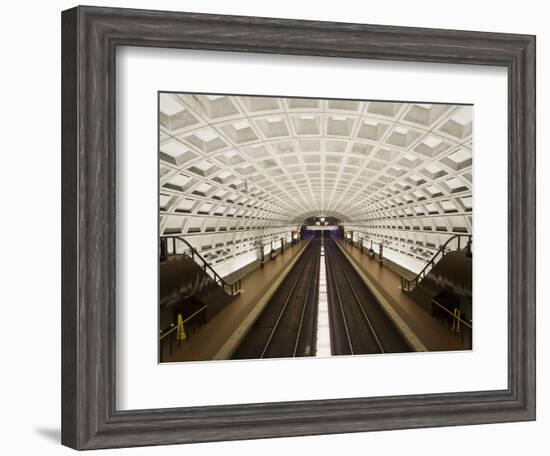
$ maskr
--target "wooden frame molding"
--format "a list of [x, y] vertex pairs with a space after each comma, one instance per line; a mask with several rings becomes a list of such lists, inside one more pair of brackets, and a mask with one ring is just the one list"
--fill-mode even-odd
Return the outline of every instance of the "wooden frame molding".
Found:
[[[338, 23], [88, 7], [79, 7], [62, 12], [62, 443], [76, 449], [86, 449], [275, 437], [532, 420], [535, 416], [535, 36]], [[508, 386], [507, 390], [398, 396], [143, 410], [117, 411], [115, 407], [115, 161], [115, 50], [121, 45], [229, 51], [502, 66], [508, 69], [509, 132], [508, 137], [508, 257]]]

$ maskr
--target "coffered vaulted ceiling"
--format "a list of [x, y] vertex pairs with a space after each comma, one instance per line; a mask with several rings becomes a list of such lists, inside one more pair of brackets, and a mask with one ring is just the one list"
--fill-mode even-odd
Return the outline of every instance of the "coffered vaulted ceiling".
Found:
[[162, 234], [195, 234], [247, 229], [261, 230], [287, 226], [296, 226], [310, 216], [334, 216], [350, 226], [368, 227], [372, 230], [418, 231], [425, 233], [471, 232], [472, 188], [472, 106], [364, 101], [185, 94], [160, 94], [160, 220]]

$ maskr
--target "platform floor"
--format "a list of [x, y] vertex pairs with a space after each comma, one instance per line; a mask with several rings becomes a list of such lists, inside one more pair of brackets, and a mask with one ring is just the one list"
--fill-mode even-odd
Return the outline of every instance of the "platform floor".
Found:
[[369, 258], [366, 248], [362, 254], [359, 248], [342, 241], [338, 241], [340, 246], [355, 262], [377, 289], [405, 322], [420, 341], [424, 344], [428, 351], [464, 350], [471, 348], [464, 346], [460, 336], [451, 334], [447, 327], [434, 318], [422, 307], [400, 290], [401, 280], [399, 275], [389, 268], [379, 264], [378, 260]]
[[[279, 254], [242, 278], [241, 283], [242, 292], [211, 320], [200, 328], [196, 330], [190, 338], [180, 346], [175, 345], [172, 356], [166, 358], [163, 362], [194, 361], [200, 361], [218, 359], [227, 359], [230, 355], [231, 350], [228, 346], [237, 331], [242, 331], [243, 322], [251, 315], [261, 300], [265, 300], [277, 287], [276, 282], [288, 273], [294, 263], [310, 241], [300, 241], [293, 246], [286, 246], [284, 252]], [[222, 353], [229, 353], [227, 357]]]

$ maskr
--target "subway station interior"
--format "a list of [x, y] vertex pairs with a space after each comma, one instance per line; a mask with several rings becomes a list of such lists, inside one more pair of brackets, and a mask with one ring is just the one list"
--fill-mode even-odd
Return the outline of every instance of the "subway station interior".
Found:
[[472, 105], [177, 93], [159, 93], [159, 362], [169, 362], [354, 355], [459, 350], [472, 350], [472, 260], [474, 251], [472, 233]]

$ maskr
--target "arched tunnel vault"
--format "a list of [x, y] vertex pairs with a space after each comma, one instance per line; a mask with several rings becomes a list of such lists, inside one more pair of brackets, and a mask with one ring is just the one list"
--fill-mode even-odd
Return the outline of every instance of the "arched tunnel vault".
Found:
[[[160, 97], [159, 130], [160, 184], [160, 235], [183, 235], [215, 265], [222, 266], [238, 257], [250, 259], [260, 244], [287, 238], [308, 218], [322, 215], [335, 217], [358, 238], [383, 243], [397, 254], [422, 264], [452, 233], [472, 233], [472, 106], [347, 100], [334, 100], [162, 93]], [[224, 272], [231, 271], [236, 265], [224, 267]]]

